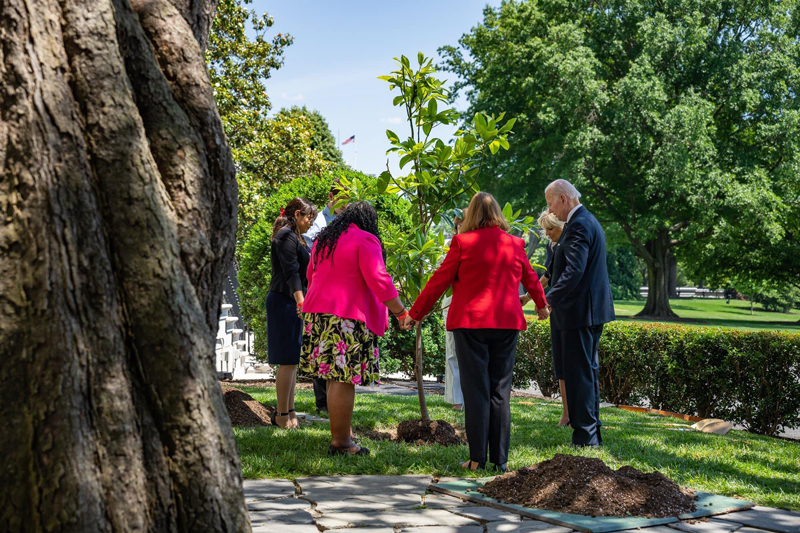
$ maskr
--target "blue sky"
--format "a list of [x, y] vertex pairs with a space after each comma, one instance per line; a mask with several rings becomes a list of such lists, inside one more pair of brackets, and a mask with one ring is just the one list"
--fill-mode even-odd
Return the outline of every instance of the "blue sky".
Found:
[[[407, 0], [403, 2], [296, 0], [277, 2], [255, 0], [250, 6], [260, 13], [268, 12], [275, 19], [269, 35], [280, 32], [292, 34], [295, 42], [285, 50], [285, 65], [274, 73], [265, 83], [275, 111], [294, 105], [304, 105], [321, 112], [328, 122], [334, 135], [340, 134], [342, 140], [356, 134], [357, 170], [377, 175], [386, 168], [388, 142], [385, 135], [385, 129], [392, 129], [402, 136], [401, 109], [392, 106], [393, 93], [389, 91], [388, 84], [376, 78], [394, 69], [393, 58], [403, 54], [415, 58], [418, 51], [438, 59], [437, 48], [446, 44], [456, 45], [459, 38], [482, 20], [482, 12], [485, 5], [499, 6], [499, 0]], [[341, 147], [347, 163], [353, 166], [355, 162], [353, 144]], [[440, 130], [438, 137], [449, 139], [454, 129]], [[388, 159], [393, 172], [397, 171], [397, 160], [393, 155]], [[453, 74], [442, 72], [442, 77], [452, 81]], [[464, 100], [455, 103], [460, 110], [466, 107]]]

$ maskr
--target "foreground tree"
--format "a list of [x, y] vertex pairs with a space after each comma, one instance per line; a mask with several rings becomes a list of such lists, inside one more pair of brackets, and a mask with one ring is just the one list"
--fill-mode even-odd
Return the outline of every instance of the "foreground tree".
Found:
[[789, 175], [797, 144], [797, 111], [798, 17], [796, 0], [765, 2], [711, 0], [707, 2], [644, 0], [603, 0], [595, 2], [548, 0], [505, 1], [499, 8], [486, 8], [483, 23], [461, 38], [459, 48], [445, 47], [446, 68], [458, 74], [471, 105], [468, 113], [505, 111], [518, 119], [511, 149], [486, 165], [481, 184], [503, 197], [523, 198], [528, 206], [542, 206], [542, 188], [550, 181], [561, 177], [577, 183], [600, 218], [618, 223], [649, 270], [648, 298], [642, 315], [662, 317], [674, 315], [668, 301], [669, 271], [672, 257], [688, 244], [707, 243], [721, 223], [748, 224], [742, 215], [762, 221], [772, 216], [765, 208], [770, 202], [772, 182]]
[[0, 440], [0, 531], [248, 531], [250, 526], [243, 498], [240, 466], [231, 426], [213, 368], [214, 342], [223, 281], [234, 255], [237, 192], [233, 164], [211, 88], [203, 54], [216, 2], [87, 0], [39, 1], [4, 0], [0, 5], [3, 53], [0, 68], [0, 129], [2, 133], [0, 199], [0, 416], [5, 423]]

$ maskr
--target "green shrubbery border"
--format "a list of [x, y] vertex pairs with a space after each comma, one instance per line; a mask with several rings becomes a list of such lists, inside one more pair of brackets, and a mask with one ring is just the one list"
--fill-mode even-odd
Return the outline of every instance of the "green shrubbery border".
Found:
[[[616, 404], [645, 405], [653, 408], [728, 420], [756, 433], [775, 435], [782, 430], [800, 428], [800, 334], [770, 331], [749, 331], [655, 323], [616, 322], [606, 325], [599, 347], [601, 392], [603, 399]], [[524, 387], [535, 381], [544, 394], [550, 396], [558, 392], [552, 366], [549, 322], [530, 321], [528, 330], [520, 335], [515, 372], [515, 386]]]

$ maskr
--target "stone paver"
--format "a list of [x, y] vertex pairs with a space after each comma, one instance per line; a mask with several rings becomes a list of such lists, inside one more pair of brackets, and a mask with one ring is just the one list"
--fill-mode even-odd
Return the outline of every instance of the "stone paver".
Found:
[[251, 511], [250, 515], [253, 526], [270, 523], [291, 524], [314, 524], [314, 518], [310, 512], [304, 511], [281, 511], [271, 510], [269, 511]]
[[247, 507], [251, 512], [256, 511], [275, 511], [279, 510], [288, 511], [297, 511], [295, 510], [311, 511], [312, 508], [311, 503], [305, 500], [293, 497], [276, 499], [251, 501], [247, 502]]
[[327, 476], [323, 477], [297, 479], [302, 491], [301, 497], [315, 503], [318, 511], [373, 511], [381, 509], [390, 509], [409, 508], [421, 505], [422, 499], [431, 480], [431, 476]]
[[[440, 526], [424, 527], [416, 528], [418, 527], [400, 529], [400, 533], [483, 533], [483, 527], [479, 525], [470, 525], [466, 526]], [[360, 528], [357, 533], [361, 533]]]
[[314, 525], [287, 525], [286, 523], [270, 522], [259, 525], [253, 525], [252, 532], [253, 533], [319, 533], [318, 528]]
[[736, 531], [740, 529], [742, 525], [737, 523], [711, 518], [707, 521], [681, 522], [667, 525], [675, 530], [691, 533], [724, 533]]
[[743, 525], [774, 532], [783, 533], [800, 533], [800, 513], [771, 508], [757, 506], [750, 510], [720, 515], [714, 518], [721, 520], [738, 523]]
[[461, 507], [474, 507], [474, 504], [470, 502], [466, 502], [462, 500], [449, 496], [437, 494], [426, 494], [424, 501], [425, 508], [436, 509], [445, 509]]
[[487, 524], [487, 533], [569, 533], [573, 531], [572, 529], [536, 520], [526, 520], [518, 522], [491, 522]]
[[393, 509], [389, 510], [369, 513], [342, 512], [326, 513], [316, 521], [317, 525], [327, 529], [341, 528], [358, 526], [365, 527], [408, 526], [446, 526], [479, 525], [476, 521], [456, 515], [444, 510], [431, 509], [398, 510]]
[[261, 480], [244, 480], [243, 485], [246, 502], [258, 500], [282, 498], [295, 495], [295, 485], [291, 481], [284, 479], [263, 479]]
[[475, 520], [483, 523], [500, 521], [511, 522], [521, 521], [522, 517], [520, 515], [511, 513], [490, 507], [484, 506], [472, 506], [452, 509], [448, 509], [449, 512]]

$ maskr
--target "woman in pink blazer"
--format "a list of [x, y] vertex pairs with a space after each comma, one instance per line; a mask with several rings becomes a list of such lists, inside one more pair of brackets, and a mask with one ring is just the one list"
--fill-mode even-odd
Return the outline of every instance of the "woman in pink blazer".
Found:
[[328, 454], [368, 454], [369, 450], [352, 442], [351, 424], [354, 400], [354, 385], [369, 385], [379, 380], [379, 359], [378, 338], [383, 336], [388, 325], [388, 308], [400, 321], [409, 315], [400, 300], [392, 279], [386, 271], [384, 249], [379, 235], [377, 213], [371, 205], [365, 202], [357, 202], [348, 206], [335, 220], [320, 233], [312, 249], [307, 274], [309, 289], [301, 308], [305, 321], [300, 367], [302, 373], [327, 380], [328, 402], [332, 439]]

